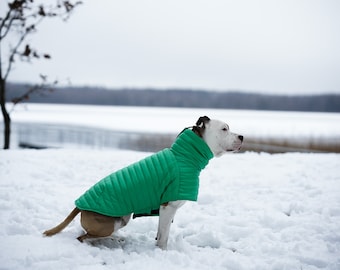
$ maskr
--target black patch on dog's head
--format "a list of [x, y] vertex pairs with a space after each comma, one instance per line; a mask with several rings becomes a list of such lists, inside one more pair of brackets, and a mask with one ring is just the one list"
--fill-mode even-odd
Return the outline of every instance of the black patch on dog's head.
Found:
[[199, 136], [202, 137], [203, 133], [204, 132], [206, 123], [208, 123], [210, 120], [210, 118], [206, 116], [203, 116], [199, 118], [196, 123], [196, 126], [193, 126], [192, 130]]

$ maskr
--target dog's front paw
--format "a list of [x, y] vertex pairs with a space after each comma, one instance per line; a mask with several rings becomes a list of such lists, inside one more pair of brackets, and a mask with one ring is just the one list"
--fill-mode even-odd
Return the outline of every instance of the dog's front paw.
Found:
[[168, 237], [164, 237], [164, 234], [159, 231], [158, 230], [157, 235], [155, 240], [158, 242], [156, 242], [156, 246], [163, 250], [166, 250], [167, 248]]
[[166, 242], [157, 240], [156, 247], [157, 245], [160, 249], [164, 250], [167, 250], [167, 243]]

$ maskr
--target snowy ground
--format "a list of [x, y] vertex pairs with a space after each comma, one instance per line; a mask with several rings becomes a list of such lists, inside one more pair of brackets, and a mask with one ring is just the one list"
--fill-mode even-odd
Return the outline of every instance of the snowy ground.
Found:
[[189, 202], [179, 210], [171, 229], [168, 251], [162, 251], [155, 247], [157, 218], [140, 218], [130, 223], [112, 239], [97, 241], [92, 245], [79, 243], [75, 238], [82, 232], [78, 217], [62, 233], [50, 238], [43, 237], [42, 232], [59, 223], [74, 207], [73, 201], [99, 179], [107, 174], [147, 155], [146, 153], [123, 151], [73, 150], [29, 150], [0, 151], [0, 269], [137, 269], [141, 270], [162, 269], [232, 269], [236, 270], [297, 269], [340, 269], [340, 154], [280, 154], [276, 155], [249, 153], [228, 155], [212, 161], [202, 173], [199, 199], [197, 203]]

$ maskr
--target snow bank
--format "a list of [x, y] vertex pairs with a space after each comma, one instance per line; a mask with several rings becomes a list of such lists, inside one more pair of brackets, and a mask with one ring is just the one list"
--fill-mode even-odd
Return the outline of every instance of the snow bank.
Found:
[[135, 219], [111, 239], [96, 240], [91, 244], [81, 244], [75, 239], [82, 231], [78, 217], [62, 233], [50, 238], [43, 237], [41, 232], [56, 225], [73, 209], [75, 199], [98, 180], [112, 171], [148, 155], [147, 153], [122, 151], [58, 150], [12, 150], [0, 152], [0, 184], [0, 269], [138, 269], [142, 270], [161, 269], [233, 269], [237, 270], [266, 269], [340, 269], [340, 154], [285, 154], [275, 155], [250, 153], [229, 155], [213, 160], [202, 173], [199, 199], [197, 203], [189, 202], [178, 211], [171, 229], [168, 251], [162, 251], [155, 247], [155, 238], [157, 231], [157, 217]]

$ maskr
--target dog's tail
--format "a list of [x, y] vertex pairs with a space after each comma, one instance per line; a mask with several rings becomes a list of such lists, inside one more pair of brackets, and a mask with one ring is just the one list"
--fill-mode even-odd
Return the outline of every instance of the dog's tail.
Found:
[[55, 227], [51, 229], [44, 232], [43, 234], [46, 236], [51, 236], [56, 234], [60, 232], [66, 227], [70, 224], [70, 223], [80, 212], [81, 211], [77, 208], [74, 208], [72, 212], [68, 215], [64, 221]]

